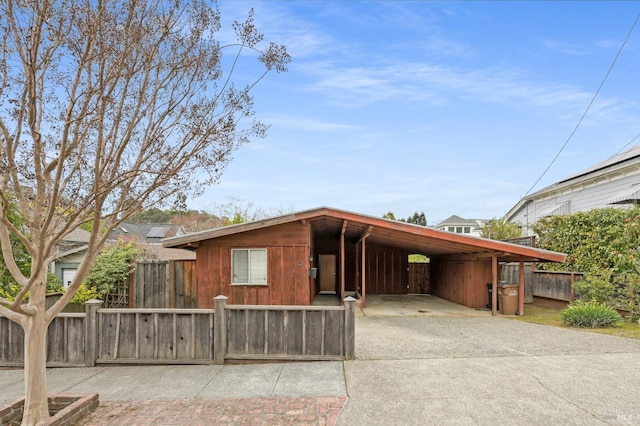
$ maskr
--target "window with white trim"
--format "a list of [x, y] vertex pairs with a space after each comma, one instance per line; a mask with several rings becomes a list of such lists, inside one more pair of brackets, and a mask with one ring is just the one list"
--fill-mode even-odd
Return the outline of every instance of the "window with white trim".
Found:
[[232, 284], [243, 285], [267, 285], [267, 249], [231, 249], [232, 261]]

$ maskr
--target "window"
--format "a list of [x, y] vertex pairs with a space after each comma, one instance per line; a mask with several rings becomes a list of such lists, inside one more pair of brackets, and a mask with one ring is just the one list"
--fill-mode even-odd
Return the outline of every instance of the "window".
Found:
[[456, 233], [462, 233], [462, 227], [456, 227]]
[[464, 227], [464, 233], [470, 233], [471, 231], [470, 227]]
[[267, 249], [232, 249], [232, 284], [267, 285]]
[[455, 232], [455, 228], [453, 227], [448, 227], [448, 231], [451, 232]]

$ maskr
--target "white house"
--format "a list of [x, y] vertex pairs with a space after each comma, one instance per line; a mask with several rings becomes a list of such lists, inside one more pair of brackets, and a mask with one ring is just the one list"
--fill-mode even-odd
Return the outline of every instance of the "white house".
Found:
[[465, 219], [455, 215], [453, 215], [436, 225], [435, 228], [439, 230], [474, 236], [480, 236], [482, 228], [487, 220], [481, 219]]
[[531, 226], [540, 218], [557, 215], [569, 215], [577, 212], [600, 208], [614, 207], [627, 208], [632, 205], [637, 205], [640, 198], [640, 145], [615, 155], [579, 173], [570, 176], [556, 183], [529, 195], [521, 199], [505, 216], [506, 220], [520, 224], [525, 234], [532, 235]]

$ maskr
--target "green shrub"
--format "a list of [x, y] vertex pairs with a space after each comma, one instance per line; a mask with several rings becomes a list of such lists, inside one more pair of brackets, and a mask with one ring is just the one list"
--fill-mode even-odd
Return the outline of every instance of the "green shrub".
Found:
[[85, 280], [88, 287], [96, 288], [101, 294], [105, 295], [116, 290], [119, 286], [126, 286], [128, 282], [129, 276], [134, 267], [132, 260], [139, 256], [142, 252], [135, 242], [129, 241], [119, 240], [114, 244], [105, 248], [97, 257], [95, 262], [92, 267]]
[[576, 298], [580, 300], [596, 302], [600, 304], [607, 304], [613, 306], [617, 296], [612, 270], [603, 270], [596, 274], [590, 273], [585, 274], [583, 279], [575, 282], [573, 286]]
[[622, 318], [616, 310], [604, 304], [593, 301], [586, 302], [582, 301], [577, 301], [570, 304], [566, 309], [562, 311], [562, 320], [565, 325], [579, 327], [597, 328], [604, 327], [614, 327], [622, 322]]
[[[1, 297], [9, 301], [14, 301], [18, 293], [23, 289], [12, 279], [8, 282], [0, 282], [0, 297]], [[54, 293], [63, 292], [64, 288], [60, 280], [54, 274], [48, 273], [47, 278], [46, 294]], [[25, 304], [28, 299], [28, 293], [27, 293], [24, 300]]]
[[82, 283], [75, 294], [72, 298], [70, 302], [72, 303], [81, 304], [89, 300], [96, 299], [101, 299], [101, 295], [99, 291], [94, 287], [88, 287], [83, 283]]

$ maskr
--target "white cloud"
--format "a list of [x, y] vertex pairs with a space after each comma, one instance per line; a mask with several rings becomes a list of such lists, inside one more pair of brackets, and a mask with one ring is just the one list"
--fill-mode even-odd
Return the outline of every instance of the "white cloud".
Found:
[[590, 49], [586, 46], [573, 43], [569, 43], [556, 40], [546, 39], [540, 39], [539, 42], [541, 46], [549, 50], [565, 54], [581, 56], [591, 54]]
[[355, 126], [347, 124], [330, 122], [323, 121], [307, 117], [288, 115], [278, 115], [268, 116], [268, 115], [264, 117], [264, 121], [275, 127], [286, 129], [294, 129], [310, 131], [335, 131], [356, 130], [359, 129]]

